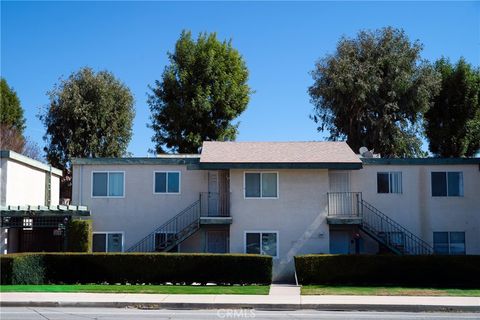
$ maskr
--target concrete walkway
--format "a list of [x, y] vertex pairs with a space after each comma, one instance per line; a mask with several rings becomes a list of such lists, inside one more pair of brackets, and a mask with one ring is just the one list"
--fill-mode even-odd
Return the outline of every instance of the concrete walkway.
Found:
[[300, 286], [284, 284], [271, 284], [270, 287], [269, 295], [272, 296], [287, 296], [300, 297], [300, 291], [301, 287]]
[[297, 288], [274, 287], [270, 295], [195, 295], [173, 294], [123, 294], [101, 293], [0, 293], [0, 306], [5, 307], [92, 307], [132, 307], [158, 309], [220, 309], [251, 308], [259, 310], [296, 310], [305, 309], [328, 310], [388, 311], [449, 311], [480, 312], [480, 297], [460, 297], [368, 296], [299, 296]]

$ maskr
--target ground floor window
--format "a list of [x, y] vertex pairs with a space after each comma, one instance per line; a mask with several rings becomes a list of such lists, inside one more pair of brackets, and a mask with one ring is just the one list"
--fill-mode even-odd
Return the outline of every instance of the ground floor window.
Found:
[[[176, 234], [172, 232], [156, 232], [155, 235], [155, 250], [158, 251], [163, 251], [168, 247], [172, 245], [175, 241]], [[170, 252], [178, 252], [178, 246], [175, 246], [168, 251]]]
[[268, 231], [263, 231], [259, 232], [255, 231], [249, 231], [245, 233], [245, 252], [251, 254], [258, 254], [269, 255], [273, 257], [278, 257], [278, 232]]
[[465, 232], [433, 232], [434, 251], [436, 254], [455, 255], [462, 255], [466, 254], [465, 236]]
[[389, 242], [395, 246], [400, 247], [404, 247], [405, 245], [405, 233], [403, 232], [388, 232], [387, 235], [388, 233]]
[[119, 232], [98, 232], [93, 234], [93, 245], [92, 252], [123, 252], [123, 233]]

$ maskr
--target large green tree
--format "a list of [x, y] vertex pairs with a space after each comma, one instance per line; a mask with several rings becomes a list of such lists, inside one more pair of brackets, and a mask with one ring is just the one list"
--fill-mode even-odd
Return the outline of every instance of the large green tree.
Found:
[[435, 67], [442, 77], [441, 88], [439, 94], [435, 97], [433, 105], [425, 115], [425, 132], [429, 142], [429, 150], [437, 156], [446, 157], [468, 157], [475, 156], [480, 149], [480, 69], [475, 69], [462, 58], [454, 65], [448, 59], [442, 58], [436, 62]]
[[190, 32], [183, 31], [179, 39], [176, 43], [174, 52], [168, 54], [170, 64], [165, 67], [161, 79], [156, 81], [149, 96], [148, 101], [151, 112], [151, 122], [150, 127], [155, 131], [152, 140], [155, 144], [155, 152], [160, 153], [168, 151], [184, 153], [197, 153], [202, 141], [209, 140], [234, 140], [237, 134], [238, 124], [231, 123], [247, 108], [251, 91], [247, 83], [248, 77], [248, 71], [245, 63], [239, 52], [232, 47], [231, 41], [218, 41], [215, 33], [208, 34], [204, 33], [200, 34], [195, 42]]
[[47, 143], [45, 150], [47, 159], [53, 166], [63, 169], [65, 173], [65, 184], [62, 184], [62, 195], [68, 198], [70, 182], [70, 162], [72, 157], [118, 157], [126, 154], [128, 144], [132, 135], [132, 124], [135, 113], [134, 108], [134, 99], [128, 87], [107, 71], [102, 71], [95, 73], [91, 68], [83, 68], [64, 79], [49, 92], [50, 105], [40, 117], [47, 129], [44, 138]]
[[363, 145], [386, 157], [412, 157], [425, 155], [421, 149], [421, 140], [417, 137], [421, 130], [420, 121], [424, 112], [429, 108], [432, 98], [439, 89], [439, 77], [432, 67], [421, 59], [422, 45], [417, 41], [412, 43], [402, 30], [389, 27], [371, 31], [360, 31], [355, 38], [342, 37], [337, 45], [336, 52], [319, 60], [312, 74], [315, 83], [308, 89], [314, 106], [314, 112], [311, 117], [319, 126], [318, 131], [329, 130], [331, 140], [345, 140], [355, 152]]
[[0, 81], [0, 150], [11, 150], [22, 154], [37, 160], [42, 160], [38, 145], [27, 137], [24, 136], [25, 123], [24, 112], [19, 99], [16, 93], [8, 84], [6, 80], [3, 77]]
[[10, 87], [5, 79], [1, 77], [0, 82], [1, 103], [0, 108], [0, 122], [1, 124], [17, 130], [19, 134], [23, 134], [25, 127], [25, 120], [22, 107], [21, 106], [20, 101], [15, 91]]

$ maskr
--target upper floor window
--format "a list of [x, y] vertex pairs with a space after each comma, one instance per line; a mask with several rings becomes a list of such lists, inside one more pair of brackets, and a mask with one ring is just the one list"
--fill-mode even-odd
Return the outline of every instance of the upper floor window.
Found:
[[402, 193], [402, 172], [377, 172], [377, 193]]
[[154, 172], [154, 193], [165, 193], [167, 194], [172, 193], [176, 194], [180, 193], [180, 172], [176, 171], [170, 172]]
[[465, 232], [433, 232], [434, 253], [439, 254], [463, 255], [466, 253], [465, 244]]
[[124, 172], [92, 172], [92, 197], [124, 197]]
[[436, 197], [449, 196], [464, 196], [463, 183], [463, 172], [431, 172], [431, 178], [432, 196]]
[[278, 198], [278, 174], [275, 172], [245, 172], [245, 198]]

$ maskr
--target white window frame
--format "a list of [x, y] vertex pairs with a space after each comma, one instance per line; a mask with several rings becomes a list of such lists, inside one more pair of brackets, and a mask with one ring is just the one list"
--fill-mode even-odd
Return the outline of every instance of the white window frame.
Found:
[[[111, 171], [105, 170], [107, 171], [92, 171], [91, 174], [91, 198], [125, 198], [126, 175], [125, 171]], [[109, 174], [112, 173], [122, 173], [123, 175], [123, 195], [121, 196], [109, 196]], [[93, 190], [94, 178], [93, 180], [94, 173], [107, 173], [107, 195], [105, 196], [94, 196], [93, 194]]]
[[[277, 171], [244, 171], [243, 176], [243, 193], [244, 199], [255, 199], [255, 200], [259, 199], [266, 200], [279, 199], [279, 172]], [[276, 183], [277, 193], [276, 197], [262, 197], [262, 186], [263, 182], [262, 175], [265, 173], [275, 173], [276, 175]], [[260, 197], [247, 197], [246, 194], [246, 174], [249, 173], [256, 173], [260, 174]]]
[[[180, 195], [181, 193], [181, 185], [182, 175], [181, 171], [175, 171], [169, 170], [171, 171], [162, 170], [158, 170], [153, 172], [153, 194], [156, 195], [163, 195], [167, 194], [172, 195]], [[168, 173], [178, 173], [179, 175], [179, 191], [177, 192], [168, 192]], [[156, 173], [166, 173], [166, 192], [155, 192], [155, 184], [156, 180], [155, 177]]]
[[[376, 194], [379, 195], [402, 195], [403, 193], [403, 172], [401, 171], [378, 171], [377, 174], [376, 178], [377, 180], [377, 190]], [[388, 192], [386, 193], [379, 193], [378, 190], [378, 174], [387, 174], [388, 176]], [[392, 174], [396, 174], [399, 173], [400, 175], [400, 182], [401, 192], [391, 192], [392, 188], [392, 183], [391, 185], [392, 178]]]
[[435, 233], [447, 233], [448, 239], [448, 254], [446, 255], [456, 255], [451, 253], [451, 243], [452, 245], [451, 238], [451, 233], [463, 233], [464, 235], [464, 241], [465, 253], [461, 254], [457, 254], [460, 255], [467, 255], [467, 242], [466, 231], [433, 231], [432, 234], [432, 242], [433, 248], [435, 247], [434, 236]]
[[[443, 171], [430, 171], [430, 197], [435, 199], [442, 198], [463, 198], [465, 195], [465, 181], [464, 172], [462, 171], [449, 171], [445, 170]], [[432, 181], [432, 173], [445, 173], [446, 181], [446, 195], [444, 196], [434, 196], [433, 194]], [[449, 195], [448, 182], [448, 173], [461, 173], [461, 179], [462, 183], [461, 188], [462, 194], [457, 196], [455, 196]]]
[[272, 233], [276, 234], [276, 242], [277, 240], [276, 247], [276, 255], [271, 257], [274, 259], [278, 259], [279, 257], [280, 246], [279, 235], [279, 231], [267, 230], [248, 230], [244, 231], [244, 238], [243, 253], [247, 255], [247, 234], [250, 233], [256, 233], [260, 234], [260, 254], [270, 256], [262, 252], [263, 251], [262, 246], [262, 234], [265, 233]]
[[[105, 245], [106, 250], [108, 250], [108, 235], [111, 234], [122, 234], [122, 251], [120, 252], [124, 252], [125, 236], [125, 232], [123, 231], [96, 231], [92, 233], [92, 250], [93, 248], [93, 235], [96, 234], [104, 234], [106, 235], [105, 240]], [[105, 252], [109, 252], [110, 251], [105, 251]]]

